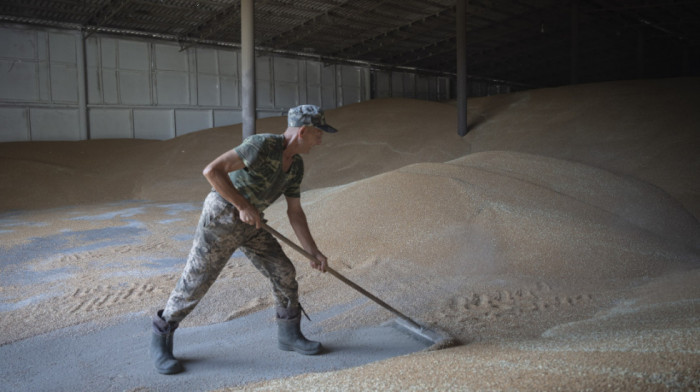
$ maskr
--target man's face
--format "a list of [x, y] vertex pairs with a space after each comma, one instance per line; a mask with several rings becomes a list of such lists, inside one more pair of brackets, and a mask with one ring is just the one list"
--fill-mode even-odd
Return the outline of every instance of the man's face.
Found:
[[311, 150], [311, 148], [322, 143], [323, 130], [317, 128], [310, 125], [305, 126], [302, 134], [303, 146], [305, 147], [304, 152], [307, 153]]

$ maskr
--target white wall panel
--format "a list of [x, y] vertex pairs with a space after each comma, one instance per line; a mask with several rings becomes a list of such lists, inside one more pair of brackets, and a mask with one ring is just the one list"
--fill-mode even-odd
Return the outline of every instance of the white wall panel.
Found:
[[51, 95], [51, 89], [50, 70], [49, 63], [45, 61], [40, 61], [37, 65], [37, 74], [38, 82], [39, 96], [38, 100], [41, 102], [50, 102], [52, 98]]
[[100, 43], [100, 63], [103, 68], [116, 69], [117, 67], [117, 42], [115, 39], [107, 38], [101, 38]]
[[150, 81], [148, 73], [144, 72], [120, 70], [119, 73], [120, 104], [131, 105], [147, 105], [151, 103], [150, 92]]
[[437, 99], [440, 100], [448, 100], [450, 97], [450, 80], [447, 78], [443, 77], [439, 77], [438, 80], [438, 95]]
[[88, 104], [98, 104], [102, 103], [102, 84], [100, 79], [99, 70], [97, 67], [87, 67], [87, 94]]
[[300, 84], [300, 88], [305, 89], [305, 99], [303, 99], [303, 103], [323, 106], [321, 71], [321, 63], [313, 61], [305, 61], [305, 70], [306, 83]]
[[403, 74], [400, 72], [391, 72], [391, 89], [393, 97], [403, 97], [404, 93]]
[[37, 39], [36, 44], [37, 45], [36, 52], [36, 59], [40, 61], [49, 61], [49, 45], [48, 41], [49, 37], [49, 32], [45, 31], [37, 31], [36, 34]]
[[321, 69], [321, 78], [322, 86], [321, 84], [322, 94], [322, 102], [321, 106], [325, 109], [329, 109], [334, 108], [338, 106], [336, 90], [336, 66], [323, 66]]
[[415, 98], [415, 74], [404, 72], [402, 74], [403, 78], [404, 92], [403, 96], [407, 98]]
[[189, 106], [197, 106], [197, 87], [198, 85], [196, 68], [197, 70], [196, 57], [196, 48], [187, 49], [188, 55], [188, 65], [190, 72], [187, 73], [188, 79], [189, 92], [188, 103]]
[[422, 76], [418, 76], [415, 80], [415, 98], [420, 99], [427, 100], [429, 96], [429, 83], [430, 81], [428, 77]]
[[189, 79], [187, 73], [167, 71], [159, 71], [156, 76], [157, 82], [157, 101], [158, 105], [184, 105], [189, 103]]
[[216, 49], [206, 48], [197, 48], [196, 52], [197, 70], [197, 104], [207, 106], [216, 106], [220, 105], [221, 96], [219, 75], [218, 70], [218, 57]]
[[30, 140], [28, 119], [27, 116], [27, 110], [23, 108], [0, 108], [0, 142], [22, 141], [26, 141]]
[[[80, 32], [32, 26], [0, 25], [0, 141], [29, 140], [75, 140], [86, 137], [85, 119], [80, 113], [86, 114], [90, 138], [140, 138], [163, 139], [210, 127], [241, 123], [240, 52], [236, 49], [199, 46], [182, 51], [177, 43], [130, 37], [118, 37], [94, 34], [86, 40], [84, 59]], [[256, 57], [257, 118], [284, 115], [289, 107], [304, 103], [316, 104], [328, 109], [369, 99], [372, 92], [375, 96], [412, 96], [449, 99], [449, 78], [430, 77], [415, 79], [412, 73], [376, 72], [365, 67], [346, 65], [325, 65], [319, 61], [272, 55]], [[376, 75], [374, 91], [370, 91], [369, 77], [372, 72]], [[83, 96], [83, 86], [87, 91], [87, 100]], [[87, 66], [83, 74], [83, 60]]]
[[197, 48], [196, 52], [197, 66], [197, 72], [201, 74], [209, 74], [218, 75], [218, 67], [217, 50], [210, 48]]
[[60, 64], [52, 63], [50, 67], [51, 93], [52, 101], [58, 103], [68, 103], [77, 104], [78, 98], [78, 78], [76, 65]]
[[30, 110], [31, 140], [36, 141], [67, 140], [80, 140], [79, 114], [77, 109], [34, 108]]
[[317, 85], [318, 86], [308, 86], [306, 90], [306, 94], [307, 96], [304, 102], [306, 104], [311, 104], [323, 107], [323, 100], [321, 86]]
[[392, 92], [391, 89], [391, 72], [375, 72], [375, 82], [374, 91], [376, 98], [382, 98], [391, 97]]
[[346, 105], [359, 102], [361, 101], [362, 93], [361, 69], [359, 67], [347, 66], [340, 66], [341, 78], [342, 105]]
[[429, 86], [429, 99], [432, 100], [436, 100], [438, 99], [438, 95], [437, 78], [433, 77], [432, 76]]
[[165, 140], [175, 137], [175, 129], [174, 110], [158, 110], [150, 109], [140, 110], [136, 109], [133, 111], [134, 131], [134, 137], [142, 139], [152, 139]]
[[89, 115], [90, 121], [90, 132], [92, 140], [93, 139], [133, 138], [131, 122], [131, 111], [128, 109], [91, 109]]
[[268, 80], [258, 80], [256, 84], [256, 106], [259, 108], [273, 108], [273, 94], [271, 86], [271, 82]]
[[[285, 111], [270, 111], [262, 110], [257, 113], [257, 118], [261, 119], [265, 118], [281, 116], [284, 116], [288, 113]], [[265, 129], [267, 130], [263, 130], [263, 132], [273, 132], [273, 133], [282, 131], [283, 130], [275, 129]]]
[[10, 60], [0, 60], [0, 99], [23, 101], [36, 101], [40, 99], [38, 80], [38, 67], [36, 63], [30, 62], [23, 63]]
[[281, 84], [276, 84], [275, 93], [275, 106], [281, 108], [287, 108], [297, 106], [300, 104], [299, 99], [299, 93], [297, 85], [284, 83], [285, 84], [279, 83]]
[[179, 71], [188, 72], [188, 51], [180, 51], [178, 45], [159, 44], [155, 44], [155, 65], [156, 69], [161, 70]]
[[229, 125], [242, 123], [242, 110], [214, 110], [214, 126], [217, 127]]
[[104, 69], [101, 76], [102, 80], [102, 85], [103, 103], [108, 104], [120, 104], [119, 95], [117, 79], [118, 72], [116, 70]]
[[121, 69], [148, 71], [149, 67], [149, 60], [148, 45], [146, 42], [142, 42], [120, 39], [118, 42], [118, 67]]
[[295, 59], [275, 57], [273, 64], [274, 94], [274, 106], [284, 108], [299, 106], [299, 67], [300, 61]]
[[216, 106], [220, 105], [220, 92], [219, 88], [220, 86], [219, 77], [215, 75], [198, 74], [198, 85], [197, 89], [198, 97], [198, 104], [208, 106]]
[[240, 64], [240, 59], [237, 52], [230, 51], [222, 49], [218, 51], [219, 71], [219, 75], [236, 76], [239, 74]]
[[95, 104], [102, 103], [102, 90], [100, 74], [99, 50], [100, 52], [99, 39], [93, 36], [86, 41], [85, 49], [86, 49], [87, 81], [87, 94], [88, 104]]
[[272, 69], [271, 58], [267, 56], [261, 56], [256, 58], [255, 62], [256, 74], [256, 104], [258, 108], [270, 108], [274, 107], [274, 94], [272, 85], [273, 81], [271, 73]]
[[275, 81], [280, 82], [287, 82], [296, 83], [298, 82], [298, 78], [299, 60], [279, 57], [274, 57], [274, 77]]
[[307, 61], [306, 64], [307, 81], [309, 85], [314, 85], [321, 84], [321, 63], [311, 61]]
[[220, 80], [221, 82], [221, 105], [225, 106], [240, 107], [239, 80], [235, 77], [226, 76], [222, 76]]
[[189, 133], [213, 127], [212, 118], [212, 114], [211, 110], [176, 110], [175, 114], [176, 124], [176, 135], [179, 136]]
[[85, 60], [87, 67], [92, 67], [96, 68], [100, 66], [100, 39], [95, 36], [91, 36], [85, 41], [86, 56]]
[[60, 62], [72, 64], [76, 64], [77, 61], [76, 34], [70, 34], [52, 32], [48, 34], [50, 55], [51, 62]]
[[37, 59], [37, 32], [30, 30], [21, 30], [6, 28], [0, 28], [0, 51], [0, 57], [4, 57], [22, 59]]

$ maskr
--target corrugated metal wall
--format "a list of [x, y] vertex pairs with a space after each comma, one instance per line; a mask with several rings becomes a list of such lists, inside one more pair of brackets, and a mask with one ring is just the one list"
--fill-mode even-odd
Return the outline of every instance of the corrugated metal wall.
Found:
[[[241, 122], [240, 53], [237, 49], [218, 47], [194, 47], [181, 51], [178, 43], [143, 39], [92, 35], [83, 43], [81, 32], [16, 25], [0, 25], [0, 141], [76, 140], [118, 138], [168, 139], [198, 130]], [[437, 100], [449, 99], [449, 78], [419, 75], [408, 72], [373, 71], [366, 67], [346, 65], [327, 65], [317, 61], [273, 55], [264, 55], [256, 58], [257, 116], [261, 118], [286, 114], [287, 108], [304, 103], [316, 104], [328, 109], [359, 102], [376, 97], [404, 97]]]

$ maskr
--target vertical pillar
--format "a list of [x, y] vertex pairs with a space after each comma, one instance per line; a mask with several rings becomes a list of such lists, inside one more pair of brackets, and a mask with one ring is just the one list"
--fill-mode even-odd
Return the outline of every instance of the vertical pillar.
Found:
[[242, 137], [245, 138], [256, 133], [256, 103], [255, 80], [255, 59], [254, 36], [254, 0], [241, 0], [241, 61], [242, 67], [241, 74], [242, 80], [241, 84], [242, 88]]
[[579, 38], [579, 13], [578, 0], [572, 0], [571, 5], [571, 67], [570, 84], [576, 84], [579, 80], [579, 44], [578, 46]]
[[89, 140], [90, 136], [88, 110], [87, 89], [87, 71], [86, 48], [86, 35], [85, 31], [81, 30], [79, 39], [80, 43], [77, 47], [77, 66], [78, 102], [80, 135], [80, 140]]
[[636, 58], [637, 66], [637, 79], [643, 79], [646, 73], [645, 66], [645, 42], [644, 33], [641, 27], [637, 30], [637, 54]]
[[456, 34], [457, 58], [457, 84], [456, 88], [457, 92], [458, 112], [458, 135], [465, 136], [468, 130], [467, 127], [467, 70], [466, 37], [467, 32], [466, 23], [466, 16], [468, 0], [457, 0]]

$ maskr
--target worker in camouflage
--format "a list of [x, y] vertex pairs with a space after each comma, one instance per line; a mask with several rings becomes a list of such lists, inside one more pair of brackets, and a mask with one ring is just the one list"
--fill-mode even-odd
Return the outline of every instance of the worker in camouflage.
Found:
[[326, 123], [323, 109], [313, 105], [302, 105], [289, 110], [287, 128], [283, 134], [263, 134], [250, 136], [240, 145], [218, 157], [205, 168], [203, 173], [213, 188], [205, 200], [185, 268], [165, 307], [154, 314], [152, 326], [151, 355], [157, 371], [163, 374], [174, 374], [184, 370], [181, 364], [173, 355], [173, 335], [179, 324], [196, 306], [213, 284], [235, 250], [240, 249], [260, 272], [272, 283], [278, 327], [278, 347], [283, 350], [294, 351], [307, 355], [321, 352], [322, 344], [306, 339], [300, 330], [302, 308], [299, 303], [295, 268], [275, 238], [261, 227], [264, 210], [283, 194], [287, 202], [287, 214], [291, 225], [304, 248], [317, 259], [311, 266], [325, 273], [327, 259], [318, 249], [310, 232], [300, 200], [300, 188], [304, 172], [303, 161], [300, 154], [308, 153], [312, 147], [321, 144], [323, 132], [337, 132]]

